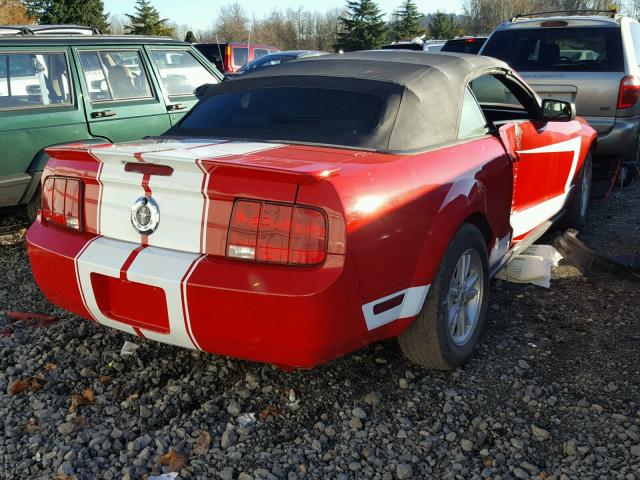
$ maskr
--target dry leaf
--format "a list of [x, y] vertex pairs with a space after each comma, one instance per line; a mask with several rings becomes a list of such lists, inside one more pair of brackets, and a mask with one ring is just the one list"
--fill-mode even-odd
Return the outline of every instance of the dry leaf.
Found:
[[112, 377], [111, 376], [103, 375], [101, 376], [99, 376], [98, 379], [100, 383], [105, 384], [109, 383], [112, 379]]
[[45, 369], [48, 371], [52, 371], [57, 369], [59, 367], [55, 364], [51, 363], [47, 363], [45, 366]]
[[95, 395], [94, 391], [90, 388], [85, 388], [87, 389], [83, 390], [82, 395], [86, 400], [87, 402], [91, 404], [95, 402]]
[[139, 394], [140, 393], [136, 392], [127, 397], [127, 400], [131, 401], [133, 400], [137, 400], [139, 398]]
[[76, 412], [79, 406], [85, 406], [94, 403], [95, 399], [93, 392], [93, 390], [89, 389], [85, 389], [82, 395], [78, 394], [74, 394], [70, 395], [71, 403], [69, 410], [71, 412]]
[[205, 455], [209, 449], [211, 442], [211, 438], [210, 434], [206, 431], [202, 431], [196, 441], [196, 444], [193, 449], [193, 454], [200, 456]]
[[16, 395], [21, 393], [27, 389], [29, 385], [28, 379], [18, 379], [11, 385], [9, 389], [9, 393], [12, 395]]
[[280, 415], [280, 413], [277, 407], [273, 405], [269, 405], [259, 413], [259, 416], [260, 420], [264, 421], [267, 419], [271, 416], [272, 416], [276, 417]]
[[179, 472], [187, 463], [188, 459], [186, 455], [178, 453], [171, 449], [167, 454], [161, 456], [159, 460], [161, 465], [165, 465], [169, 467], [170, 471], [175, 472]]
[[30, 379], [30, 387], [32, 391], [37, 391], [41, 389], [42, 387], [43, 382], [35, 377]]
[[32, 417], [27, 422], [25, 426], [26, 430], [31, 433], [35, 432], [38, 428], [38, 420]]
[[483, 460], [483, 465], [484, 463], [485, 468], [492, 468], [493, 464], [493, 460], [490, 458], [488, 457]]
[[539, 476], [541, 480], [545, 480], [546, 476], [546, 473], [543, 471], [541, 471], [539, 475]]

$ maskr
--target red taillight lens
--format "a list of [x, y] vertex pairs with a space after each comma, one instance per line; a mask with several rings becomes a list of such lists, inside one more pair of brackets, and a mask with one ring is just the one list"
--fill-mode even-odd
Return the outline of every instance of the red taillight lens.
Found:
[[618, 99], [618, 109], [625, 109], [634, 106], [640, 96], [640, 79], [635, 76], [626, 76], [621, 80]]
[[327, 228], [325, 215], [320, 211], [312, 208], [263, 202], [241, 200], [235, 203], [231, 219], [227, 244], [227, 257], [274, 263], [306, 265], [315, 265], [323, 262], [326, 255]]
[[296, 264], [316, 264], [322, 262], [325, 256], [326, 234], [326, 225], [324, 215], [320, 212], [316, 210], [300, 207], [296, 207], [293, 214], [291, 234], [291, 240], [289, 262]]
[[72, 229], [80, 231], [82, 229], [81, 214], [82, 186], [80, 180], [61, 177], [56, 177], [50, 176], [44, 182], [42, 198], [42, 220], [46, 222], [63, 226]]

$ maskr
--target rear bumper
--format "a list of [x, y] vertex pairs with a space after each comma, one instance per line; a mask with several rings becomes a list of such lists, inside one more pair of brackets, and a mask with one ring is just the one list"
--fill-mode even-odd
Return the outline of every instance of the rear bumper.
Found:
[[[640, 131], [640, 115], [635, 117], [616, 118], [613, 126], [608, 132], [599, 134], [597, 140], [597, 145], [594, 154], [605, 156], [619, 156], [624, 154], [628, 149], [632, 143], [637, 137]], [[596, 120], [584, 117], [590, 124]]]
[[218, 354], [294, 367], [311, 367], [352, 351], [373, 341], [397, 334], [410, 323], [411, 318], [391, 322], [373, 330], [367, 328], [356, 272], [349, 256], [330, 255], [323, 267], [309, 268], [269, 265], [180, 252], [154, 247], [148, 247], [98, 236], [87, 236], [55, 227], [45, 226], [36, 221], [27, 234], [28, 251], [36, 281], [49, 300], [83, 317], [126, 332], [162, 342]]

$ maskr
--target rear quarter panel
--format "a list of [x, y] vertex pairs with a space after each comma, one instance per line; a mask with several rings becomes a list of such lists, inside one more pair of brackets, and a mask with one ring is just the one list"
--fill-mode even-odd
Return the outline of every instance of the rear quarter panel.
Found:
[[[358, 273], [364, 303], [411, 286], [430, 284], [451, 238], [467, 217], [475, 213], [484, 215], [491, 229], [491, 245], [495, 239], [508, 235], [512, 182], [511, 164], [499, 140], [490, 135], [479, 139], [416, 155], [371, 154], [350, 161], [335, 175], [329, 179], [338, 194], [346, 221], [347, 253], [353, 256]], [[302, 186], [298, 200], [315, 202], [313, 189], [321, 186]]]

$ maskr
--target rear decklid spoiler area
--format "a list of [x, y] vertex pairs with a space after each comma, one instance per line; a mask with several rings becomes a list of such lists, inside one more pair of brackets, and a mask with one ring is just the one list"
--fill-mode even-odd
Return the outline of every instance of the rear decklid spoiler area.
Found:
[[[236, 200], [243, 199], [295, 204], [300, 185], [317, 183], [337, 173], [344, 162], [369, 153], [320, 147], [247, 142], [161, 138], [116, 145], [68, 145], [47, 149], [50, 159], [44, 179], [50, 175], [81, 178], [83, 182], [84, 231], [123, 241], [194, 253], [224, 255], [230, 217]], [[160, 211], [158, 226], [151, 234], [143, 234], [132, 219], [132, 211], [150, 198]]]

